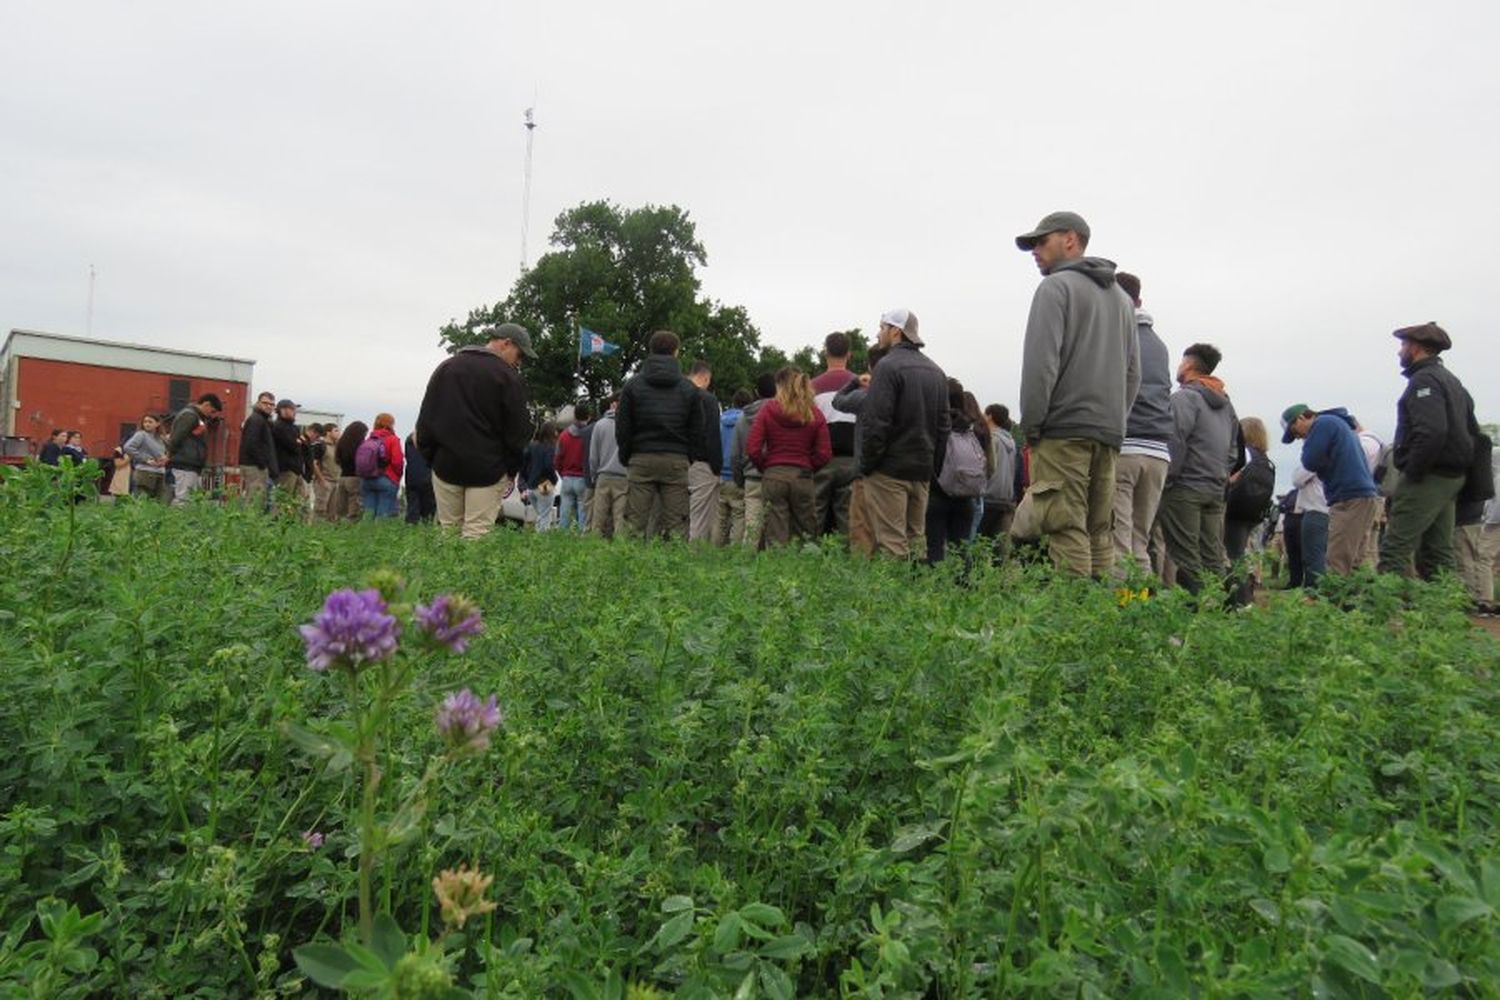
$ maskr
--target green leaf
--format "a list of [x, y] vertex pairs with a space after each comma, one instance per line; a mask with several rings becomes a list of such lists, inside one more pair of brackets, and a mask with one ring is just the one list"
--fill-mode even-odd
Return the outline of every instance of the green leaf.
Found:
[[946, 821], [939, 821], [934, 823], [929, 823], [905, 827], [897, 832], [889, 848], [893, 854], [904, 854], [940, 836]]
[[388, 971], [376, 971], [371, 969], [359, 968], [347, 975], [341, 985], [342, 989], [349, 991], [360, 989], [374, 989], [387, 984], [392, 977]]
[[310, 756], [328, 761], [331, 768], [338, 770], [346, 768], [353, 762], [353, 747], [328, 734], [324, 734], [290, 722], [283, 722], [280, 727], [283, 737], [299, 749]]
[[692, 910], [686, 910], [676, 914], [661, 925], [652, 943], [660, 950], [668, 950], [682, 941], [690, 932], [693, 926], [695, 915]]
[[560, 973], [560, 979], [574, 1000], [599, 1000], [600, 994], [596, 985], [585, 975], [575, 970], [567, 970]]
[[401, 958], [405, 956], [408, 946], [406, 936], [392, 916], [387, 913], [379, 913], [373, 921], [371, 948], [387, 969], [392, 972]]
[[1274, 874], [1282, 874], [1288, 872], [1291, 867], [1291, 861], [1289, 853], [1283, 844], [1274, 844], [1266, 849], [1263, 856], [1263, 864], [1267, 872]]
[[345, 976], [358, 969], [359, 965], [342, 947], [329, 944], [310, 944], [294, 949], [293, 956], [297, 967], [318, 985], [333, 989], [339, 988]]
[[759, 953], [762, 957], [777, 961], [787, 961], [800, 958], [812, 951], [812, 944], [806, 938], [799, 934], [794, 934], [776, 938], [760, 948]]
[[713, 945], [714, 950], [721, 954], [725, 954], [738, 948], [742, 937], [743, 924], [739, 914], [731, 912], [720, 921], [714, 936]]
[[692, 909], [694, 905], [692, 898], [684, 895], [673, 895], [663, 901], [660, 908], [662, 913], [672, 913], [684, 910]]
[[776, 907], [765, 903], [755, 902], [741, 907], [738, 912], [745, 921], [763, 928], [776, 928], [785, 925], [786, 918], [782, 910]]
[[759, 974], [761, 983], [767, 994], [773, 1000], [792, 1000], [795, 991], [793, 982], [786, 972], [778, 966], [763, 962], [759, 967]]
[[1490, 906], [1482, 900], [1471, 897], [1457, 896], [1446, 896], [1436, 902], [1435, 911], [1440, 927], [1446, 931], [1478, 918], [1489, 915], [1493, 912]]
[[1262, 898], [1257, 898], [1249, 901], [1251, 909], [1273, 926], [1279, 926], [1282, 921], [1280, 910], [1276, 903], [1270, 900]]
[[1325, 937], [1325, 959], [1349, 973], [1374, 984], [1380, 984], [1381, 980], [1376, 957], [1366, 946], [1351, 938], [1336, 934]]
[[345, 941], [344, 946], [345, 950], [363, 969], [385, 976], [390, 970], [380, 956], [370, 949], [354, 941]]
[[1449, 961], [1439, 958], [1432, 958], [1422, 972], [1422, 984], [1429, 989], [1447, 989], [1458, 985], [1462, 980], [1462, 976], [1458, 969]]

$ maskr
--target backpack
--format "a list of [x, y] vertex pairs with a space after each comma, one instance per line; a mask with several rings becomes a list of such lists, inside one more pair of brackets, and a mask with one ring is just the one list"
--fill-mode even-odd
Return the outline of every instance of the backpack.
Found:
[[1264, 453], [1255, 452], [1249, 462], [1240, 470], [1238, 479], [1230, 486], [1226, 500], [1225, 515], [1227, 519], [1245, 522], [1258, 522], [1265, 519], [1273, 500], [1276, 474], [1274, 465]]
[[389, 459], [384, 443], [384, 439], [372, 433], [355, 449], [354, 466], [356, 475], [363, 479], [376, 479], [383, 475]]
[[1399, 477], [1393, 463], [1393, 443], [1385, 443], [1380, 448], [1372, 475], [1381, 496], [1387, 498], [1393, 496]]
[[1459, 503], [1474, 503], [1492, 500], [1495, 496], [1495, 482], [1493, 472], [1493, 442], [1486, 434], [1479, 433], [1474, 435], [1475, 447], [1474, 458], [1467, 472], [1465, 483], [1457, 497]]
[[951, 431], [947, 440], [943, 467], [937, 478], [937, 485], [950, 497], [958, 499], [976, 498], [982, 495], [987, 484], [986, 465], [983, 447], [972, 430]]

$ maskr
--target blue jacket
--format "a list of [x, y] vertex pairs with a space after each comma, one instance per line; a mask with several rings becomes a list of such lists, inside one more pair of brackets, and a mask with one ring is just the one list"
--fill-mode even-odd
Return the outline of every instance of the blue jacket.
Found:
[[1364, 451], [1355, 432], [1353, 420], [1344, 408], [1334, 408], [1318, 412], [1305, 438], [1301, 456], [1302, 466], [1316, 474], [1323, 483], [1326, 500], [1330, 505], [1349, 499], [1378, 496], [1378, 490], [1368, 467]]
[[738, 408], [731, 408], [723, 412], [720, 417], [720, 436], [722, 455], [722, 464], [721, 479], [725, 482], [733, 482], [732, 460], [733, 454], [733, 444], [736, 426], [744, 412]]

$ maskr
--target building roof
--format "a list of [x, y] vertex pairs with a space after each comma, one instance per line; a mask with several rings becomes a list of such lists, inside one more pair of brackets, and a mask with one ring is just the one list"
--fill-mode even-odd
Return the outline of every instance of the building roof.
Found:
[[12, 357], [27, 357], [119, 368], [249, 383], [253, 372], [254, 360], [170, 348], [136, 344], [45, 332], [12, 329], [0, 350], [0, 373]]

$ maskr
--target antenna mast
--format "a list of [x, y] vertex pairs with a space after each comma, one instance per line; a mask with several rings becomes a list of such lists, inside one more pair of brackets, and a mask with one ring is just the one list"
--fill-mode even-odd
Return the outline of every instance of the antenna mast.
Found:
[[523, 275], [526, 271], [528, 255], [527, 250], [532, 172], [532, 161], [534, 132], [536, 125], [534, 118], [534, 108], [527, 108], [524, 113], [524, 126], [526, 130], [526, 147], [524, 167], [523, 200], [523, 211], [521, 231], [521, 247], [520, 270]]
[[90, 262], [89, 269], [88, 294], [87, 303], [86, 328], [86, 336], [92, 336], [92, 327], [94, 311], [94, 302], [95, 280], [96, 274], [94, 265]]

